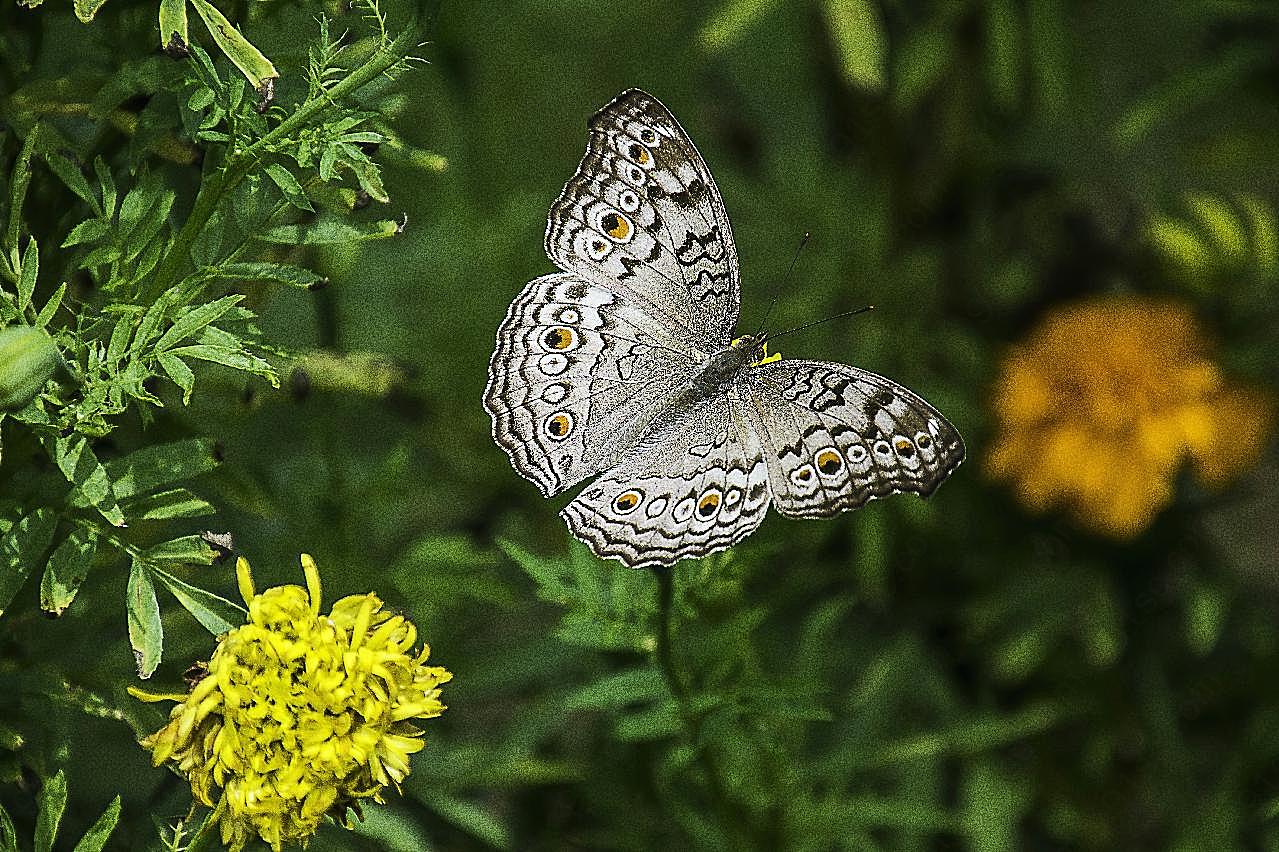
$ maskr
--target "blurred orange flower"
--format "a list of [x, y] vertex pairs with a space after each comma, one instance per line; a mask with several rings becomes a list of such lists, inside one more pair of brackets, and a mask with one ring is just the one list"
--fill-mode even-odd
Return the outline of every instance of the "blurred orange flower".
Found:
[[1023, 503], [1037, 511], [1062, 506], [1087, 528], [1122, 539], [1138, 534], [1172, 498], [1175, 476], [1187, 459], [1203, 483], [1218, 487], [1255, 462], [1269, 433], [1272, 417], [1271, 401], [1258, 391], [1227, 382], [1210, 356], [1210, 342], [1186, 305], [1167, 300], [1118, 296], [1098, 298], [1056, 308], [1005, 358], [994, 391], [993, 408], [999, 431], [987, 460], [987, 471], [994, 479], [1011, 482]]

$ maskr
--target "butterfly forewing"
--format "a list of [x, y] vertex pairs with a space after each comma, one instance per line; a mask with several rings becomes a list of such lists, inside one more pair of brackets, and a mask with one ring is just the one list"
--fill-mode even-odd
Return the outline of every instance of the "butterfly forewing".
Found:
[[740, 297], [736, 252], [723, 202], [704, 161], [677, 121], [663, 105], [643, 91], [629, 90], [616, 98], [592, 117], [587, 151], [579, 168], [551, 209], [546, 237], [547, 254], [558, 265], [630, 296], [633, 302], [701, 352], [710, 352], [729, 343], [738, 318]]
[[633, 567], [673, 564], [683, 558], [703, 556], [731, 546], [756, 529], [766, 514], [768, 505], [767, 468], [762, 445], [742, 417], [741, 402], [734, 393], [700, 402], [677, 415], [630, 452], [617, 466], [586, 487], [562, 512], [572, 531], [598, 555], [616, 558]]
[[512, 304], [498, 332], [484, 403], [492, 418], [494, 439], [506, 450], [515, 468], [550, 496], [607, 467], [638, 440], [647, 411], [650, 418], [692, 367], [691, 357], [677, 349], [667, 330], [619, 296], [569, 272], [544, 276], [529, 283]]
[[928, 497], [964, 458], [965, 448], [958, 432], [935, 408], [901, 385], [868, 371], [835, 363], [799, 360], [785, 360], [748, 369], [739, 381], [748, 388], [755, 427], [765, 447], [774, 502], [780, 512], [796, 517], [828, 517], [892, 493], [911, 492]]

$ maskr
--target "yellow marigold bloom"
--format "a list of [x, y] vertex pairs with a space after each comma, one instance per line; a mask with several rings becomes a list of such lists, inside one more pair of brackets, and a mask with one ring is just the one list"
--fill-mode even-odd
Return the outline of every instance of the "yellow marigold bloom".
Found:
[[425, 665], [430, 648], [412, 651], [418, 636], [413, 623], [387, 611], [373, 593], [342, 598], [327, 615], [321, 614], [319, 573], [310, 555], [301, 556], [307, 588], [290, 585], [255, 593], [248, 562], [241, 558], [236, 565], [240, 591], [248, 607], [248, 622], [221, 636], [204, 677], [185, 695], [156, 695], [130, 690], [143, 700], [176, 700], [167, 725], [141, 742], [152, 751], [155, 766], [167, 762], [190, 783], [195, 798], [216, 812], [223, 843], [238, 851], [257, 834], [276, 851], [285, 843], [306, 843], [327, 814], [344, 822], [346, 811], [368, 798], [380, 803], [386, 786], [398, 787], [410, 770], [408, 756], [422, 749], [421, 731], [409, 720], [436, 717], [444, 711], [439, 687], [453, 676], [442, 667]]
[[1204, 483], [1219, 486], [1253, 463], [1261, 452], [1271, 424], [1271, 406], [1262, 393], [1228, 383], [1210, 356], [1210, 344], [1187, 306], [1176, 302], [1140, 297], [1103, 297], [1057, 308], [1006, 356], [994, 392], [994, 414], [1000, 431], [986, 462], [989, 475], [1013, 483], [1020, 499], [1033, 510], [1064, 507], [1085, 527], [1116, 537], [1130, 537], [1141, 531], [1172, 498], [1176, 473], [1188, 459]]

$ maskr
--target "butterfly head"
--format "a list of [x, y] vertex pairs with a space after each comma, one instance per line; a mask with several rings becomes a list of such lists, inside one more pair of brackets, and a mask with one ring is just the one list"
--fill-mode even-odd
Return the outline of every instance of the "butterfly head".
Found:
[[778, 351], [770, 355], [768, 351], [767, 343], [763, 335], [746, 335], [732, 341], [731, 347], [746, 354], [749, 366], [757, 366], [781, 360], [781, 355]]

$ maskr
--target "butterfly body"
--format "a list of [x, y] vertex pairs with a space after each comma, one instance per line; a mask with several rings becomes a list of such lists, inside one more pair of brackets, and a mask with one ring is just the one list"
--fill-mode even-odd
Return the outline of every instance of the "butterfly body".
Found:
[[484, 401], [493, 421], [493, 435], [519, 472], [550, 496], [595, 477], [562, 512], [572, 531], [598, 554], [635, 566], [662, 565], [726, 548], [756, 529], [771, 505], [795, 517], [826, 517], [903, 490], [927, 496], [963, 461], [963, 441], [944, 417], [912, 392], [881, 376], [842, 364], [765, 358], [765, 336], [732, 337], [739, 315], [740, 287], [736, 253], [726, 212], [702, 157], [668, 110], [645, 92], [630, 89], [593, 116], [587, 154], [548, 216], [546, 252], [563, 271], [529, 281], [499, 328]]

